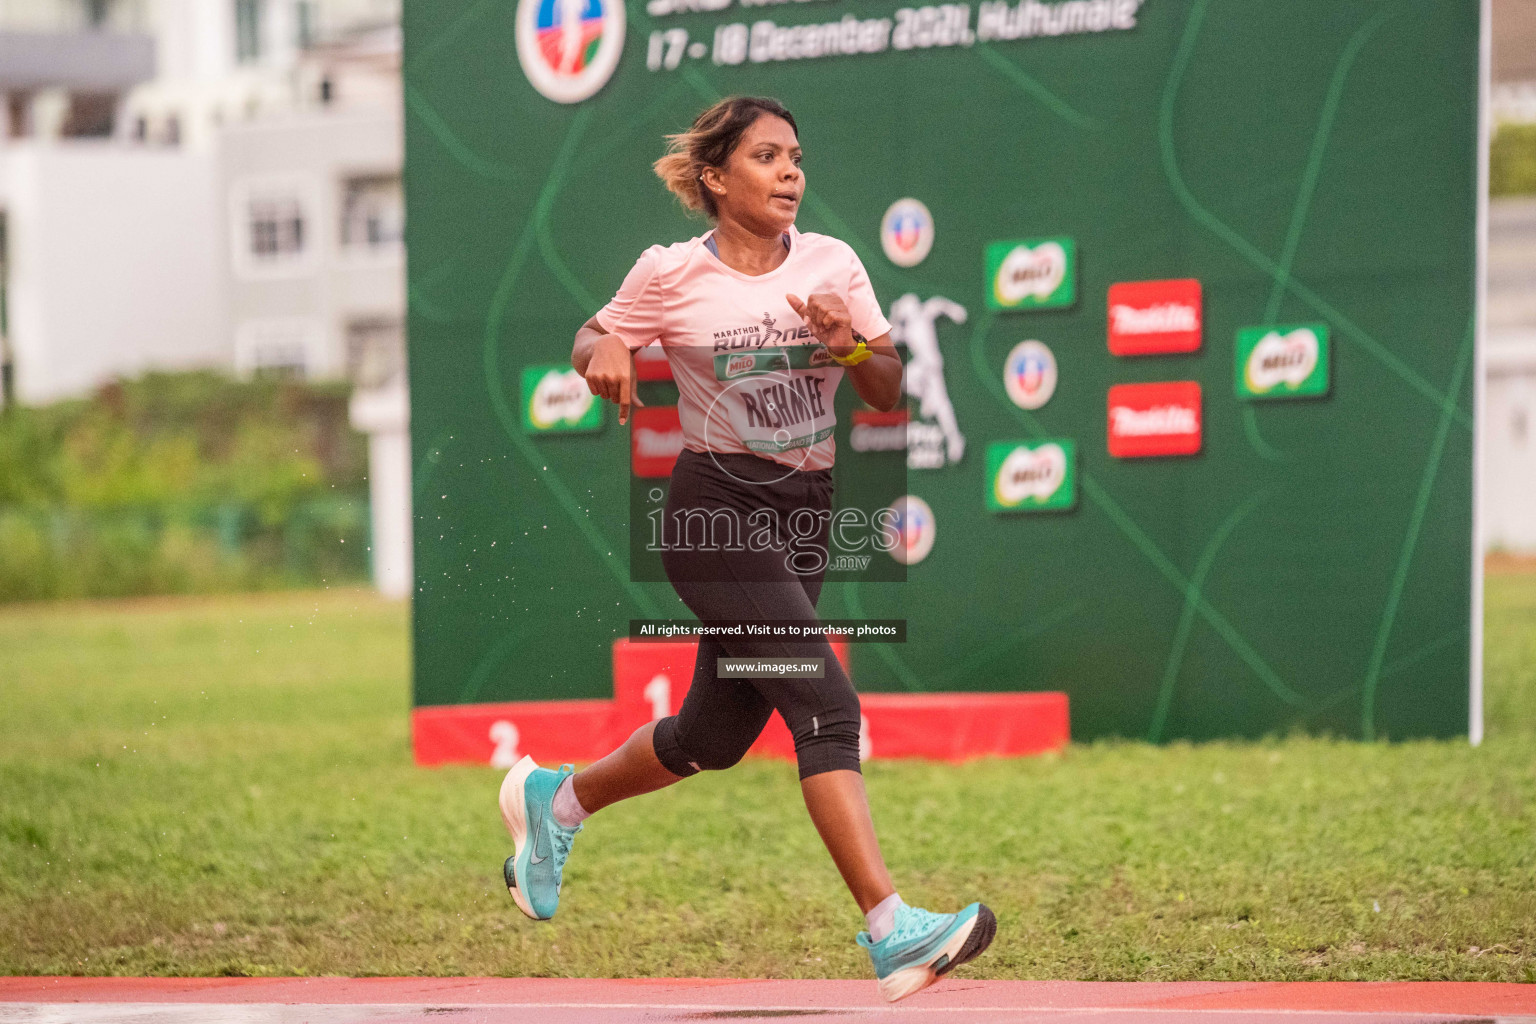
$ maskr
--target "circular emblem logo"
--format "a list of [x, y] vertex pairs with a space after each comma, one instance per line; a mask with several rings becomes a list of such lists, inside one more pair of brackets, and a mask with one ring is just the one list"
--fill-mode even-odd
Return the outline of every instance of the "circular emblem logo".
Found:
[[1026, 340], [1015, 346], [1005, 360], [1004, 381], [1008, 396], [1018, 406], [1027, 410], [1039, 409], [1049, 401], [1057, 384], [1057, 366], [1052, 352], [1045, 344], [1034, 340]]
[[516, 19], [516, 47], [520, 63], [529, 82], [546, 98], [561, 103], [578, 103], [596, 93], [609, 80], [622, 54], [625, 26], [624, 0], [519, 0]]
[[924, 500], [912, 495], [904, 495], [893, 502], [890, 508], [895, 514], [893, 524], [898, 532], [899, 540], [889, 553], [898, 562], [909, 565], [918, 563], [928, 556], [933, 546], [936, 528], [934, 515]]
[[934, 221], [927, 207], [921, 202], [911, 197], [898, 200], [889, 207], [882, 220], [881, 229], [882, 247], [887, 257], [895, 264], [902, 267], [912, 267], [922, 262], [931, 250], [934, 238]]

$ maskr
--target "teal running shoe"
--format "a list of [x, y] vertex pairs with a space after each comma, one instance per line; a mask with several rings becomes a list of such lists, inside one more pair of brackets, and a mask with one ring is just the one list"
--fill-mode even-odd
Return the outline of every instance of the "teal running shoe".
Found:
[[514, 841], [515, 852], [504, 864], [504, 879], [519, 909], [534, 920], [547, 920], [553, 916], [558, 906], [563, 867], [569, 855], [573, 838], [584, 827], [564, 828], [553, 818], [552, 801], [557, 788], [574, 770], [571, 764], [564, 765], [557, 771], [542, 768], [525, 755], [509, 772], [500, 787], [499, 802], [503, 820]]
[[894, 1002], [927, 987], [956, 967], [973, 959], [987, 948], [995, 937], [996, 921], [993, 912], [982, 903], [973, 903], [956, 913], [943, 915], [903, 904], [897, 908], [893, 929], [880, 943], [873, 943], [868, 931], [859, 932], [856, 941], [868, 951], [876, 972], [880, 994], [888, 1001]]

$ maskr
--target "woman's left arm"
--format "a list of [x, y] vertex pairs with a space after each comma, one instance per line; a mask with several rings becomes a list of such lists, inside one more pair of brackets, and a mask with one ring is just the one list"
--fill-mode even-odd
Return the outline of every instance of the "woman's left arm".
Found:
[[[873, 339], [865, 339], [865, 345], [871, 356], [845, 369], [857, 392], [866, 403], [881, 411], [893, 410], [901, 400], [903, 365], [888, 332]], [[837, 293], [812, 293], [803, 301], [793, 294], [787, 294], [786, 299], [795, 313], [803, 319], [814, 335], [835, 357], [844, 358], [856, 350], [851, 314], [845, 301]]]
[[873, 355], [853, 366], [846, 367], [845, 371], [859, 396], [868, 404], [880, 411], [891, 411], [901, 402], [903, 365], [888, 332], [866, 342], [866, 347]]

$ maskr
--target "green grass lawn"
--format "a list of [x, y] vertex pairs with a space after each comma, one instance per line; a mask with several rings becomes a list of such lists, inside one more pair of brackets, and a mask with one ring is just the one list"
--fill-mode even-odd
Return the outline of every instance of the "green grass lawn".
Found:
[[[488, 975], [870, 977], [866, 957], [851, 939], [862, 923], [804, 813], [791, 764], [753, 761], [602, 812], [577, 840], [558, 919], [537, 925], [518, 914], [499, 877], [509, 845], [494, 805], [500, 774], [487, 768], [415, 769], [407, 749], [407, 609], [358, 591], [0, 609], [0, 974], [484, 974]], [[981, 897], [997, 912], [1001, 929], [992, 951], [962, 972], [971, 977], [1118, 979], [1467, 979], [1536, 981], [1536, 576], [1493, 576], [1488, 584], [1488, 741], [1477, 750], [1460, 741], [1364, 744], [1307, 738], [1156, 748], [1133, 742], [1073, 746], [1064, 756], [952, 766], [874, 763], [865, 770], [887, 857], [907, 901], [944, 909]]]

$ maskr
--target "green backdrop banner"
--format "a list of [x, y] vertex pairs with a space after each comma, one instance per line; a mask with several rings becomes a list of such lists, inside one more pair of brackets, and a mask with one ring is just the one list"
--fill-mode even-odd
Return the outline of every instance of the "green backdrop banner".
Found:
[[[908, 523], [932, 549], [895, 583], [834, 576], [820, 599], [824, 617], [907, 619], [908, 643], [853, 645], [854, 678], [862, 690], [1066, 690], [1076, 738], [1253, 736], [1295, 728], [1371, 738], [1453, 735], [1467, 731], [1471, 629], [1479, 10], [1467, 0], [1082, 0], [899, 7], [899, 0], [506, 0], [414, 0], [405, 6], [410, 369], [415, 486], [415, 702], [426, 705], [609, 695], [611, 642], [636, 618], [689, 616], [667, 583], [630, 569], [630, 427], [582, 406], [583, 383], [562, 377], [576, 328], [609, 299], [643, 248], [702, 235], [650, 171], [663, 139], [724, 94], [773, 95], [798, 117], [808, 189], [797, 226], [843, 239], [857, 251], [923, 382], [924, 407], [912, 398], [905, 487], [932, 515]], [[855, 424], [851, 385], [838, 394], [838, 483], [881, 454], [879, 423]]]

